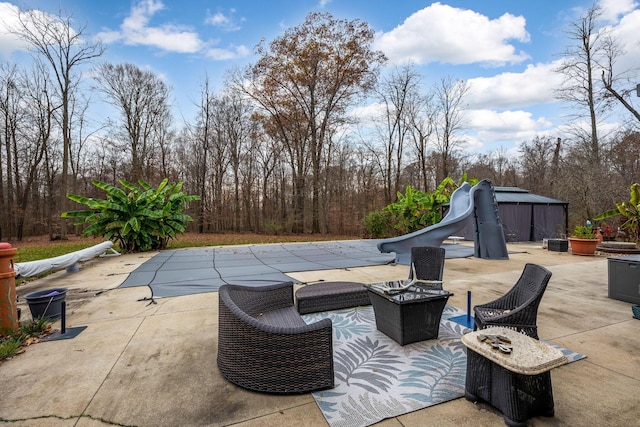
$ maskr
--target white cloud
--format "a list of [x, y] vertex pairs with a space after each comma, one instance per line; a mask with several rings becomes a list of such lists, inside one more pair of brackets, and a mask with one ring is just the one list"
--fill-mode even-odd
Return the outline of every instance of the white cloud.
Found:
[[554, 91], [562, 82], [562, 76], [558, 73], [553, 71], [559, 64], [558, 63], [528, 65], [522, 73], [502, 73], [492, 77], [481, 77], [468, 80], [469, 90], [465, 99], [474, 108], [506, 109], [515, 107], [520, 108], [537, 104], [543, 104], [555, 102]]
[[640, 28], [640, 10], [634, 10], [623, 17], [616, 27], [608, 27], [612, 36], [624, 51], [617, 59], [616, 66], [616, 72], [619, 73], [634, 69], [637, 71], [638, 65], [638, 53], [640, 50], [640, 33], [637, 28]]
[[0, 2], [0, 54], [8, 56], [15, 50], [27, 50], [27, 44], [14, 34], [12, 34], [12, 29], [18, 28], [18, 20], [17, 18], [20, 10], [17, 6], [4, 2]]
[[206, 56], [212, 59], [219, 60], [225, 60], [242, 58], [246, 57], [250, 55], [250, 50], [243, 45], [237, 46], [231, 46], [228, 48], [210, 48], [206, 50]]
[[[242, 58], [250, 55], [250, 50], [243, 45], [233, 46], [227, 48], [211, 47], [219, 43], [219, 40], [202, 41], [198, 34], [189, 27], [167, 24], [156, 26], [149, 25], [151, 18], [158, 12], [164, 9], [164, 4], [159, 0], [142, 0], [132, 6], [130, 15], [125, 18], [117, 31], [111, 30], [105, 30], [96, 36], [105, 43], [121, 42], [128, 45], [152, 46], [165, 51], [181, 53], [203, 53], [206, 57], [216, 60], [224, 60]], [[230, 18], [219, 13], [205, 18], [205, 23], [222, 27], [228, 30], [237, 29]], [[231, 9], [231, 13], [235, 13], [235, 9]]]
[[[66, 23], [57, 17], [40, 10], [27, 10], [21, 11], [19, 7], [5, 2], [0, 2], [0, 53], [8, 56], [14, 51], [27, 50], [30, 45], [14, 33], [21, 31], [23, 23], [34, 32], [38, 32], [37, 27], [44, 24], [48, 26], [52, 33], [61, 34], [67, 31], [71, 34], [76, 34], [74, 28], [67, 28]], [[45, 37], [51, 37], [50, 33]]]
[[492, 65], [502, 65], [508, 63], [518, 63], [530, 58], [526, 53], [517, 51], [508, 41], [515, 40], [524, 43], [529, 42], [530, 37], [525, 28], [526, 21], [524, 17], [506, 13], [497, 19], [491, 20], [485, 16], [471, 10], [460, 9], [438, 3], [434, 3], [429, 6], [416, 12], [405, 20], [402, 24], [387, 33], [379, 34], [376, 43], [376, 48], [381, 50], [387, 55], [391, 62], [396, 64], [410, 62], [417, 64], [436, 62], [458, 64], [482, 63]]
[[600, 0], [599, 4], [601, 8], [602, 13], [602, 17], [606, 22], [610, 22], [612, 23], [617, 22], [619, 17], [628, 13], [634, 10], [638, 6], [638, 2], [634, 0]]
[[154, 27], [149, 25], [149, 21], [156, 13], [164, 8], [164, 4], [158, 0], [144, 0], [132, 6], [130, 15], [126, 17], [120, 27], [120, 31], [105, 30], [96, 36], [105, 42], [121, 41], [128, 45], [139, 45], [152, 46], [166, 51], [182, 53], [194, 53], [200, 51], [204, 46], [204, 42], [199, 38], [198, 34], [187, 27], [168, 24]]
[[466, 123], [471, 136], [472, 146], [468, 147], [471, 151], [484, 151], [488, 149], [495, 149], [503, 144], [508, 148], [524, 141], [528, 141], [539, 135], [544, 135], [552, 131], [553, 123], [543, 118], [534, 118], [532, 113], [525, 111], [509, 111], [501, 112], [485, 109], [469, 110], [465, 112]]
[[216, 26], [224, 26], [229, 24], [230, 22], [230, 18], [229, 18], [222, 13], [220, 12], [210, 16], [205, 19], [205, 23], [207, 23]]
[[225, 31], [237, 31], [242, 28], [238, 25], [236, 23], [232, 16], [235, 12], [235, 9], [230, 9], [230, 15], [226, 15], [222, 12], [218, 12], [213, 15], [208, 15], [205, 20], [205, 24], [206, 24], [221, 28]]
[[543, 118], [538, 119], [534, 119], [531, 112], [519, 110], [515, 110], [500, 112], [494, 110], [484, 109], [479, 109], [475, 110], [469, 110], [465, 112], [466, 124], [470, 130], [489, 130], [493, 133], [503, 133], [512, 135], [519, 133], [525, 133], [533, 131], [538, 131], [552, 126], [552, 123]]
[[369, 104], [361, 106], [356, 107], [351, 110], [349, 114], [360, 123], [366, 125], [373, 125], [378, 122], [380, 117], [384, 115], [385, 109], [382, 103], [374, 102]]

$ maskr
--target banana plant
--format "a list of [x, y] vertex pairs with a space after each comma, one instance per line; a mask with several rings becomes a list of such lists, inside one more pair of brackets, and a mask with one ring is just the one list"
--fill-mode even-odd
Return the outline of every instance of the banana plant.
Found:
[[188, 203], [199, 199], [199, 196], [188, 195], [181, 190], [184, 182], [170, 183], [165, 178], [156, 189], [140, 179], [139, 186], [123, 180], [118, 181], [122, 188], [96, 180], [91, 183], [106, 193], [106, 200], [90, 198], [75, 194], [66, 195], [70, 200], [88, 206], [86, 210], [62, 212], [62, 217], [75, 219], [74, 225], [86, 225], [82, 235], [94, 237], [105, 237], [118, 245], [123, 252], [134, 252], [164, 249], [170, 239], [186, 230], [186, 223], [193, 219], [183, 212]]
[[[464, 182], [468, 180], [465, 173], [458, 184], [452, 178], [447, 177], [438, 185], [433, 193], [426, 193], [407, 185], [404, 194], [398, 192], [397, 196], [398, 201], [387, 206], [383, 209], [392, 214], [395, 228], [399, 230], [403, 233], [409, 233], [437, 223], [442, 220], [442, 206], [449, 202], [451, 194]], [[471, 185], [475, 181], [477, 184], [477, 180], [471, 180]]]
[[640, 184], [635, 183], [630, 186], [630, 200], [617, 203], [615, 208], [604, 212], [595, 217], [594, 220], [602, 220], [619, 215], [624, 222], [621, 224], [621, 228], [626, 231], [633, 241], [637, 242], [640, 235]]

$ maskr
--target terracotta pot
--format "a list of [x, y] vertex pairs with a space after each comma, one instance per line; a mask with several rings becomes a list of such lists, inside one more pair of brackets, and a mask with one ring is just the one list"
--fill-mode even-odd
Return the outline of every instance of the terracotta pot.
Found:
[[568, 238], [571, 248], [572, 254], [579, 255], [594, 255], [598, 244], [598, 240], [596, 239]]

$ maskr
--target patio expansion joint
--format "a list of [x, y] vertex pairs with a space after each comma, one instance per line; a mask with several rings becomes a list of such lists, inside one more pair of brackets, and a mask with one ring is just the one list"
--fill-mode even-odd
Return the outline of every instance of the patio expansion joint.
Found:
[[554, 341], [566, 338], [575, 337], [579, 336], [585, 333], [590, 333], [608, 328], [612, 326], [623, 324], [635, 320], [633, 319], [627, 319], [613, 322], [598, 327], [594, 327], [586, 330], [576, 332], [569, 334], [556, 336], [552, 338]]
[[[591, 365], [607, 371], [618, 376], [624, 377], [628, 379], [632, 380], [636, 382], [640, 385], [640, 379], [635, 377], [615, 370], [609, 367], [596, 363], [591, 359], [590, 359], [587, 354], [587, 357], [581, 361], [587, 363]], [[559, 368], [562, 368], [568, 365], [564, 365]]]
[[230, 423], [224, 425], [228, 427], [236, 425], [241, 425], [249, 422], [262, 419], [269, 416], [275, 415], [275, 416], [279, 415], [283, 415], [285, 411], [310, 405], [313, 405], [315, 411], [317, 404], [314, 399], [313, 401], [309, 402], [302, 403], [297, 405], [287, 406], [286, 408], [282, 408], [275, 411], [240, 420]]
[[[582, 335], [587, 333], [591, 333], [595, 331], [599, 331], [609, 327], [622, 324], [633, 321], [635, 319], [627, 319], [620, 321], [614, 322], [598, 327], [591, 329], [560, 336], [557, 336], [552, 339], [553, 342], [561, 342], [562, 339], [567, 338], [578, 338]], [[609, 367], [597, 363], [586, 354], [586, 358], [581, 361], [585, 362], [589, 364], [616, 374], [632, 380], [636, 381], [640, 383], [640, 379], [612, 369]], [[550, 341], [550, 340], [545, 338], [545, 340]]]
[[124, 427], [135, 427], [128, 425], [110, 421], [103, 418], [82, 414], [84, 415], [57, 416], [59, 415], [47, 415], [25, 418], [14, 419], [10, 419], [0, 418], [0, 422], [5, 423], [14, 423], [26, 421], [44, 420], [48, 419], [65, 420], [71, 420], [76, 419], [75, 426], [82, 419], [89, 419], [101, 422], [101, 423], [113, 426]]
[[[107, 379], [111, 374], [131, 344], [132, 341], [146, 320], [147, 316], [145, 315], [141, 320], [129, 338], [118, 356], [111, 366], [109, 370], [104, 377], [89, 400], [87, 404], [78, 417], [87, 417], [93, 419], [98, 419], [110, 423], [111, 425], [124, 426], [121, 424], [115, 423], [104, 420], [100, 418], [95, 418], [89, 414], [87, 414], [87, 411], [104, 385]], [[156, 315], [154, 313], [149, 315]]]

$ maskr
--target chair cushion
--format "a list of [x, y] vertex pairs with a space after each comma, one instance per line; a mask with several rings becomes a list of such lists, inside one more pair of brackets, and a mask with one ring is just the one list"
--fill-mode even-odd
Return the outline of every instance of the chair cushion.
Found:
[[276, 327], [293, 327], [306, 326], [306, 324], [299, 314], [294, 306], [289, 306], [282, 308], [265, 312], [255, 316], [256, 319], [268, 325]]

